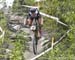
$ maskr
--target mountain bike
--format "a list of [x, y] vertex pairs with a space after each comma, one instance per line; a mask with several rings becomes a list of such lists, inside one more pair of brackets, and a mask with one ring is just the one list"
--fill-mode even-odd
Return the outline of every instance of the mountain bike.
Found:
[[37, 54], [37, 50], [38, 38], [39, 40], [38, 36], [39, 26], [40, 26], [37, 19], [34, 19], [31, 27], [30, 28], [33, 32], [33, 39], [32, 37], [33, 45], [33, 50], [34, 54]]

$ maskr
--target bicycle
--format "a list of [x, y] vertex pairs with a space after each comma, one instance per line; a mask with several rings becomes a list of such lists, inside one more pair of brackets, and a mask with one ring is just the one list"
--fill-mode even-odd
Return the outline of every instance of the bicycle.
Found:
[[38, 36], [39, 26], [40, 26], [37, 19], [34, 19], [31, 27], [30, 28], [33, 32], [33, 39], [32, 37], [33, 45], [33, 51], [35, 55], [37, 54], [37, 50], [38, 40], [39, 39]]

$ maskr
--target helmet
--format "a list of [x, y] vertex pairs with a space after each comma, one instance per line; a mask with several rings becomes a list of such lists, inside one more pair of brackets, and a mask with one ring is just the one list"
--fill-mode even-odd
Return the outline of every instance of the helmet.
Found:
[[38, 14], [38, 9], [34, 8], [31, 8], [29, 13], [31, 14], [34, 13]]

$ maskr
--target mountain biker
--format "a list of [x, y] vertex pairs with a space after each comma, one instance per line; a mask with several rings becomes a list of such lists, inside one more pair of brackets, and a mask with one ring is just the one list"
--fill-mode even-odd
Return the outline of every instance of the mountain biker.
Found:
[[38, 21], [39, 26], [40, 24], [40, 28], [38, 32], [38, 37], [41, 38], [41, 28], [43, 24], [43, 18], [41, 16], [41, 14], [40, 14], [38, 9], [36, 8], [31, 8], [29, 11], [26, 21], [26, 24], [30, 26], [31, 26], [34, 19], [37, 19]]

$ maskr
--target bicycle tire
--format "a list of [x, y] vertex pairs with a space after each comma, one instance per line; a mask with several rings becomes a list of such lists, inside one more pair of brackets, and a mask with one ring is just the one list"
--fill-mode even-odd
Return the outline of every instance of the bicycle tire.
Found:
[[34, 36], [33, 45], [33, 51], [36, 56], [37, 53], [37, 40]]

